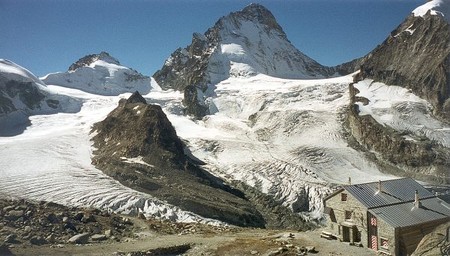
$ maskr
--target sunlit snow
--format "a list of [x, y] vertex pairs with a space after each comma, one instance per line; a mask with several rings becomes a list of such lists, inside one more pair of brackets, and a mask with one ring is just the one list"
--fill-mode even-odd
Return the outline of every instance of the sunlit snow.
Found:
[[[186, 212], [150, 196], [125, 187], [118, 182], [104, 174], [91, 164], [92, 149], [89, 135], [92, 124], [102, 120], [110, 111], [116, 107], [119, 99], [131, 95], [127, 94], [116, 97], [93, 95], [76, 90], [55, 86], [48, 86], [50, 91], [56, 94], [62, 94], [77, 98], [84, 102], [80, 112], [72, 114], [37, 115], [30, 117], [32, 124], [23, 134], [13, 137], [0, 137], [0, 155], [2, 159], [0, 163], [0, 194], [34, 200], [46, 200], [68, 205], [96, 207], [122, 213], [132, 213], [143, 212], [145, 216], [150, 216], [182, 222], [201, 222], [213, 224], [217, 224], [221, 222], [203, 218], [190, 212]], [[135, 163], [147, 164], [138, 158], [123, 160]]]
[[432, 0], [417, 8], [413, 11], [414, 16], [418, 16], [422, 17], [426, 15], [429, 11], [431, 15], [439, 15], [443, 16], [450, 24], [450, 1], [446, 0]]

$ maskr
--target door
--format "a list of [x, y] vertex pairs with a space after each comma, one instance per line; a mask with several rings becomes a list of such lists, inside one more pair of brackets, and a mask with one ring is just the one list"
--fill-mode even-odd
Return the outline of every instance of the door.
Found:
[[342, 226], [342, 230], [343, 232], [342, 234], [343, 242], [350, 242], [350, 228], [345, 226]]
[[378, 243], [377, 226], [378, 222], [376, 216], [375, 216], [368, 212], [367, 217], [368, 215], [368, 244], [369, 246], [368, 247], [376, 251], [378, 251]]

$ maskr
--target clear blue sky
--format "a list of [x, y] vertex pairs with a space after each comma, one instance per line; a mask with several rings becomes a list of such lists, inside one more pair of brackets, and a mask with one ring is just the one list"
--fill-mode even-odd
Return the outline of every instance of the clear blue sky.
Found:
[[51, 72], [66, 71], [71, 63], [88, 54], [107, 51], [125, 65], [135, 69], [146, 75], [151, 75], [163, 65], [165, 59], [177, 48], [190, 44], [193, 32], [203, 33], [221, 17], [243, 8], [253, 2], [261, 3], [272, 12], [286, 33], [291, 42], [301, 51], [324, 65], [336, 65], [363, 56], [383, 41], [406, 17], [416, 7], [423, 4], [426, 0], [191, 0], [30, 0], [0, 0], [0, 57], [11, 60], [40, 76]]

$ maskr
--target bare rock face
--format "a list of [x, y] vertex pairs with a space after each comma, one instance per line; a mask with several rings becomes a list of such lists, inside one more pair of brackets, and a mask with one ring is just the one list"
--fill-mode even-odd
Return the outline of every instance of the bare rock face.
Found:
[[14, 104], [12, 99], [17, 98], [29, 109], [32, 110], [40, 108], [41, 103], [45, 96], [31, 80], [27, 82], [23, 81], [12, 80], [7, 78], [0, 73], [0, 115], [5, 115], [18, 110]]
[[411, 89], [413, 93], [430, 101], [435, 109], [435, 114], [450, 121], [450, 28], [448, 23], [441, 15], [432, 15], [428, 13], [423, 17], [416, 17], [412, 14], [397, 28], [396, 28], [386, 40], [366, 57], [361, 66], [361, 78], [369, 78], [389, 84], [402, 86]]
[[119, 102], [119, 106], [108, 115], [106, 119], [94, 125], [93, 130], [97, 134], [92, 138], [96, 149], [93, 163], [104, 172], [127, 186], [152, 195], [184, 210], [191, 211], [205, 217], [221, 220], [235, 225], [264, 227], [264, 221], [261, 215], [243, 195], [240, 191], [233, 189], [198, 166], [199, 162], [188, 157], [183, 143], [178, 137], [174, 128], [160, 107], [156, 105], [147, 104], [142, 96], [136, 92], [128, 99], [123, 99]]

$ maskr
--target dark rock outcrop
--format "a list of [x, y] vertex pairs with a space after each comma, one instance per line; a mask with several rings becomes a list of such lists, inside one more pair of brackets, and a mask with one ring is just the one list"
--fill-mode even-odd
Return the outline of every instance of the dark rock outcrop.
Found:
[[245, 198], [241, 192], [226, 185], [220, 180], [199, 167], [196, 162], [188, 157], [185, 153], [185, 145], [178, 137], [172, 125], [160, 107], [156, 105], [147, 104], [139, 93], [135, 93], [128, 99], [123, 99], [119, 102], [119, 106], [108, 115], [106, 119], [94, 125], [93, 129], [97, 134], [93, 137], [94, 145], [97, 149], [93, 158], [93, 163], [104, 172], [125, 185], [157, 197], [181, 208], [198, 214], [202, 216], [221, 220], [233, 224], [243, 226], [264, 226], [264, 219]]
[[45, 96], [32, 81], [21, 81], [8, 79], [8, 78], [0, 73], [0, 116], [8, 114], [18, 110], [14, 104], [12, 99], [17, 97], [29, 110], [39, 109], [43, 99], [45, 98]]
[[416, 17], [412, 14], [399, 26], [395, 29], [387, 39], [367, 56], [361, 65], [361, 78], [369, 78], [389, 84], [402, 86], [411, 90], [417, 95], [428, 100], [435, 107], [435, 114], [450, 121], [450, 27], [446, 20], [440, 15], [432, 15], [428, 12], [424, 17]]

